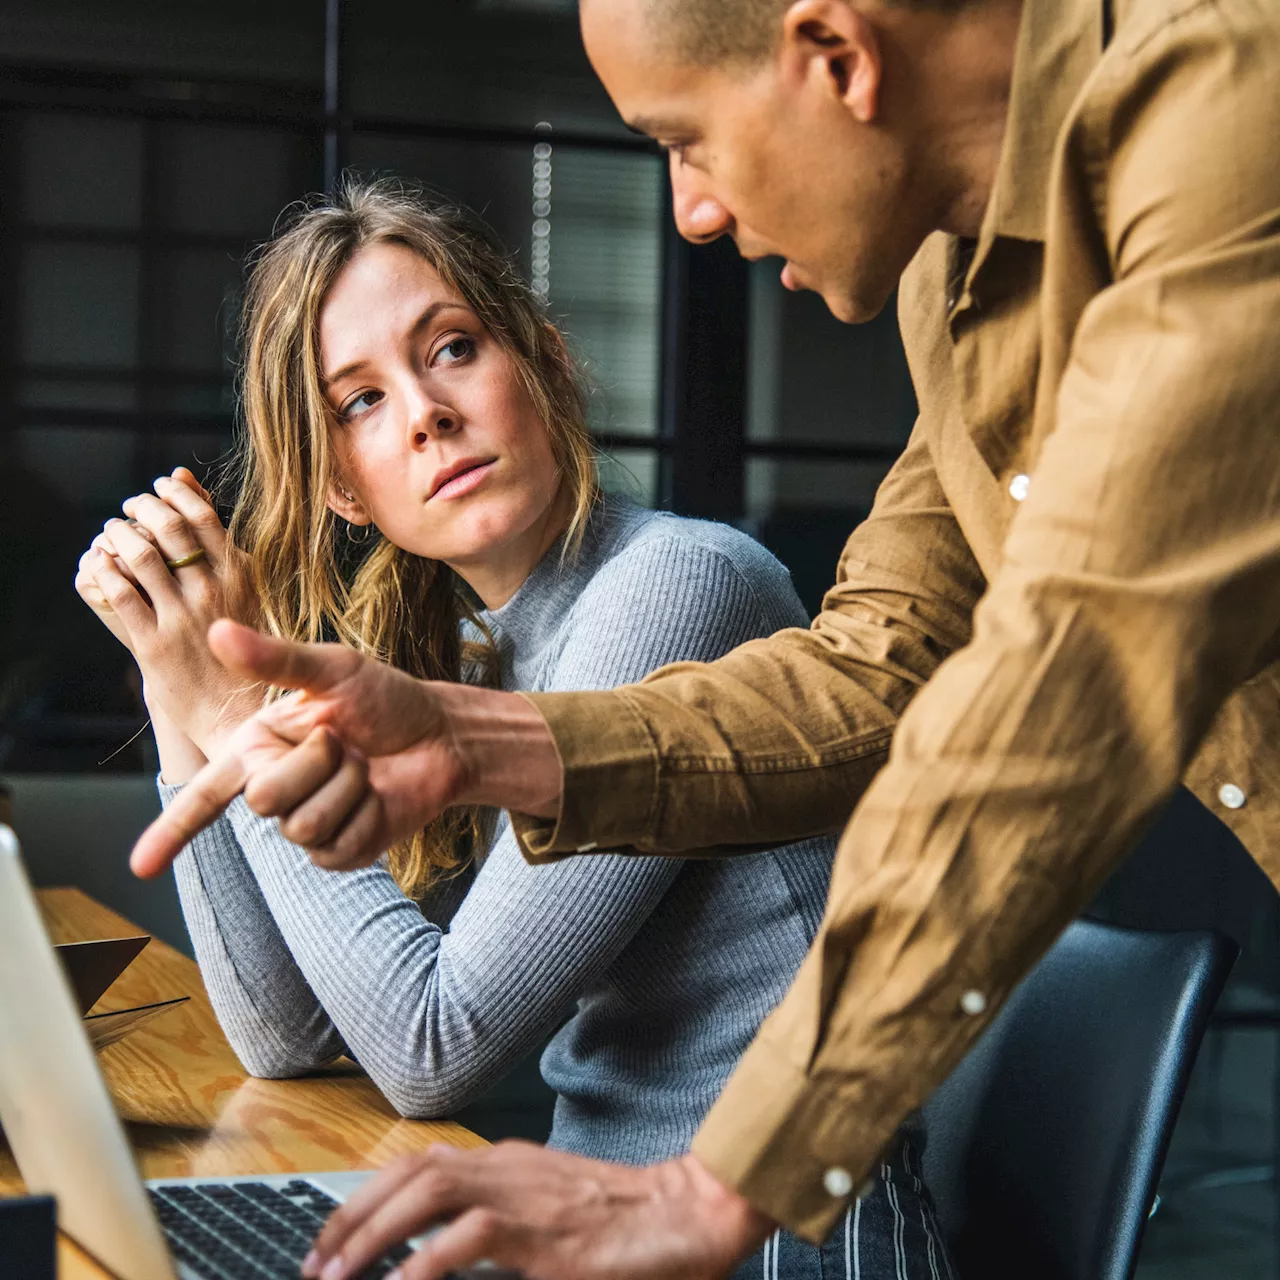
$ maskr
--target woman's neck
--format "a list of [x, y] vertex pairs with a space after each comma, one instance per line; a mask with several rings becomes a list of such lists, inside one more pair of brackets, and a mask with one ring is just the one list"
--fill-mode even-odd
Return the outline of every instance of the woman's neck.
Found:
[[509, 601], [555, 543], [568, 528], [573, 515], [574, 501], [568, 486], [562, 484], [553, 502], [523, 534], [489, 554], [463, 563], [450, 563], [450, 567], [468, 584], [482, 602], [486, 610], [497, 610]]

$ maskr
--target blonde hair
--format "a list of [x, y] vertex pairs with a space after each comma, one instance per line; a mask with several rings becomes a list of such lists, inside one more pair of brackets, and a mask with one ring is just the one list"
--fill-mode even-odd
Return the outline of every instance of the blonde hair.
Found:
[[[547, 432], [562, 481], [574, 498], [565, 547], [576, 547], [599, 491], [595, 455], [587, 429], [585, 397], [577, 370], [540, 302], [481, 223], [459, 209], [429, 203], [421, 194], [396, 182], [347, 180], [337, 197], [300, 206], [251, 265], [242, 319], [241, 428], [237, 454], [240, 485], [229, 532], [248, 560], [248, 581], [262, 626], [275, 635], [306, 641], [336, 640], [423, 679], [456, 681], [466, 676], [492, 683], [497, 669], [491, 641], [449, 567], [398, 548], [374, 529], [357, 549], [348, 540], [350, 530], [327, 507], [327, 495], [339, 476], [329, 434], [336, 418], [323, 393], [319, 325], [326, 296], [343, 267], [365, 246], [393, 242], [417, 251], [465, 302], [508, 357]], [[474, 807], [450, 810], [388, 852], [391, 872], [404, 893], [417, 899], [440, 874], [459, 870], [485, 839], [484, 813]], [[480, 641], [463, 641], [463, 620], [476, 624]]]

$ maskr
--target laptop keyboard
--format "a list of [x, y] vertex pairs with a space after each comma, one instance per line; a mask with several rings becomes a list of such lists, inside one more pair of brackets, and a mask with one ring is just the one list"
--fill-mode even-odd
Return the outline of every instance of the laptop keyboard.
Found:
[[[174, 1259], [191, 1267], [208, 1280], [298, 1280], [300, 1264], [337, 1201], [307, 1181], [295, 1180], [280, 1190], [259, 1182], [192, 1184], [146, 1188]], [[379, 1280], [412, 1253], [407, 1246], [399, 1246], [361, 1274], [361, 1280]]]

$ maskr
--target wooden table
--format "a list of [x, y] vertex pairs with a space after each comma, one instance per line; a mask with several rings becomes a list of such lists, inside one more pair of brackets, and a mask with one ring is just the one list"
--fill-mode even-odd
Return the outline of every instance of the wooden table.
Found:
[[[94, 1009], [108, 1011], [188, 995], [191, 1001], [135, 1029], [125, 1040], [102, 1051], [99, 1062], [126, 1128], [144, 1177], [220, 1175], [375, 1168], [398, 1155], [441, 1141], [460, 1147], [484, 1146], [484, 1140], [452, 1122], [423, 1122], [403, 1120], [359, 1069], [347, 1062], [297, 1080], [267, 1081], [247, 1077], [218, 1025], [195, 962], [154, 938]], [[54, 943], [136, 935], [142, 931], [75, 888], [38, 890], [44, 920]], [[100, 1280], [108, 1274], [67, 1238], [59, 1237], [60, 1280]], [[0, 1140], [0, 1195], [22, 1194], [23, 1185], [7, 1147]]]

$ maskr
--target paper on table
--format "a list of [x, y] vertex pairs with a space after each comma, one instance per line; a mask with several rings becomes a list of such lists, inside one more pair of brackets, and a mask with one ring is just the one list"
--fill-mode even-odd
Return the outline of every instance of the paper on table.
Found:
[[189, 997], [184, 996], [167, 1001], [120, 1011], [89, 1015], [82, 1020], [94, 1050], [99, 1050], [120, 1040], [138, 1025], [173, 1007], [187, 1002]]
[[148, 934], [131, 937], [62, 944], [55, 948], [72, 988], [86, 1031], [95, 1050], [99, 1050], [120, 1040], [134, 1028], [168, 1009], [188, 1001], [187, 996], [128, 1009], [90, 1015], [91, 1008], [150, 941]]

